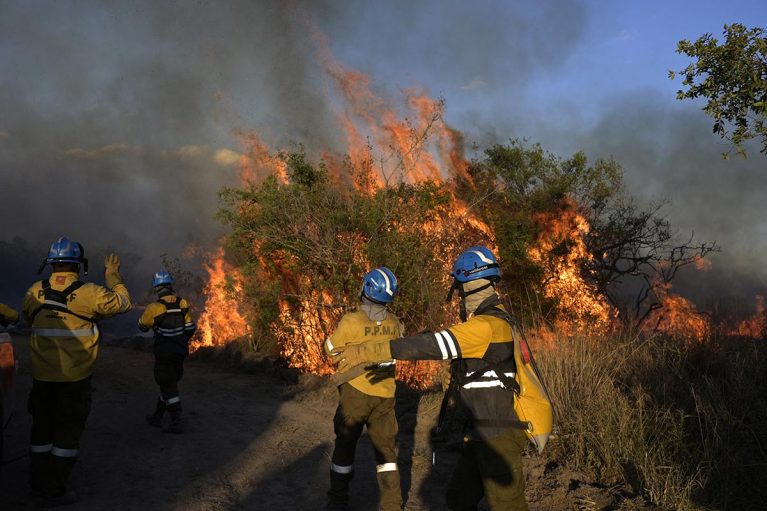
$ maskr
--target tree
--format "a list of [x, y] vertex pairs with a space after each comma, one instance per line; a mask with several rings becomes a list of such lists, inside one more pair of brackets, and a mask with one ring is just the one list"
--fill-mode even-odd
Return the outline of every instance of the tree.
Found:
[[[767, 154], [767, 34], [763, 28], [748, 28], [738, 23], [724, 26], [725, 43], [721, 43], [708, 32], [693, 42], [684, 39], [678, 43], [677, 52], [691, 57], [696, 60], [678, 72], [683, 76], [682, 89], [677, 92], [678, 100], [701, 98], [707, 99], [707, 103], [703, 110], [714, 119], [713, 132], [732, 143], [739, 154], [746, 156], [741, 143], [751, 139], [761, 138], [761, 153]], [[674, 79], [678, 73], [670, 70], [669, 77]]]
[[[408, 333], [437, 328], [457, 320], [454, 307], [445, 306], [445, 296], [450, 284], [444, 261], [453, 261], [465, 244], [484, 244], [487, 240], [465, 219], [457, 216], [452, 207], [450, 188], [446, 182], [425, 181], [413, 184], [397, 181], [376, 187], [357, 187], [351, 181], [334, 179], [324, 162], [312, 163], [300, 146], [278, 155], [288, 172], [284, 182], [271, 175], [262, 182], [245, 187], [222, 190], [220, 219], [232, 229], [227, 237], [229, 253], [238, 260], [245, 280], [245, 292], [253, 308], [251, 317], [254, 334], [269, 340], [293, 366], [316, 372], [328, 371], [329, 365], [322, 353], [322, 346], [345, 310], [358, 304], [362, 275], [373, 267], [384, 265], [393, 270], [400, 284], [400, 291], [393, 305], [394, 312], [402, 319]], [[433, 373], [428, 363], [399, 364], [407, 380], [420, 384], [429, 383], [424, 375]]]
[[[539, 311], [545, 318], [572, 320], [594, 325], [594, 315], [605, 312], [598, 302], [604, 296], [626, 321], [642, 321], [649, 312], [663, 306], [655, 290], [660, 286], [668, 287], [681, 268], [696, 262], [717, 249], [715, 244], [695, 242], [692, 236], [681, 241], [667, 219], [662, 216], [663, 202], [641, 206], [624, 190], [622, 167], [613, 159], [602, 159], [590, 164], [582, 151], [564, 159], [546, 151], [538, 144], [530, 146], [513, 139], [510, 144], [490, 147], [469, 166], [470, 181], [458, 184], [459, 194], [478, 211], [495, 235], [512, 304], [518, 313], [530, 310], [530, 295], [535, 296]], [[573, 294], [579, 295], [580, 301], [571, 301]], [[570, 278], [570, 286], [560, 282]]]

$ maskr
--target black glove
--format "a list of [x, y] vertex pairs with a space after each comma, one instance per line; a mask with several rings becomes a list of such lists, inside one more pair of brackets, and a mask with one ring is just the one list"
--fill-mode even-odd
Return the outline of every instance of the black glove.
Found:
[[366, 375], [367, 380], [372, 384], [376, 384], [388, 378], [393, 378], [395, 375], [396, 365], [393, 363], [385, 363], [383, 364], [377, 364], [365, 367], [368, 371]]

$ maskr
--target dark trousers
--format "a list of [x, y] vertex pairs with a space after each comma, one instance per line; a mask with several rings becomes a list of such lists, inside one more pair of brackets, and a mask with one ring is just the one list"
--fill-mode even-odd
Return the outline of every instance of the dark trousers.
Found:
[[476, 511], [479, 501], [485, 497], [492, 511], [527, 511], [528, 507], [525, 498], [521, 454], [527, 442], [524, 432], [520, 429], [509, 429], [500, 435], [484, 441], [467, 441], [464, 445], [447, 490], [447, 505], [450, 510], [459, 511]]
[[65, 492], [70, 473], [78, 457], [80, 441], [91, 406], [91, 377], [75, 382], [48, 382], [33, 380], [33, 386], [29, 397], [28, 408], [33, 420], [30, 438], [30, 484], [33, 491], [50, 495], [58, 495]]
[[348, 484], [353, 475], [353, 466], [357, 443], [365, 426], [374, 447], [377, 467], [377, 476], [381, 497], [381, 510], [386, 511], [401, 509], [402, 499], [399, 474], [396, 463], [397, 457], [396, 438], [398, 430], [394, 406], [395, 398], [384, 398], [367, 395], [347, 383], [339, 386], [340, 400], [334, 419], [334, 428], [336, 437], [330, 474], [331, 480], [331, 487], [328, 493], [330, 502], [344, 504], [348, 502]]
[[178, 387], [178, 382], [183, 378], [183, 368], [184, 356], [173, 353], [161, 353], [155, 353], [154, 377], [156, 382], [160, 388], [160, 396], [162, 401], [170, 412], [172, 413], [181, 411], [181, 404]]

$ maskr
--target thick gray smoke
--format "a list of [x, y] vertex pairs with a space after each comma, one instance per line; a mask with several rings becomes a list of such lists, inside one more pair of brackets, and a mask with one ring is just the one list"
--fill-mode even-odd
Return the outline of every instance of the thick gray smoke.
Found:
[[[496, 2], [275, 2], [269, 1], [199, 2], [146, 0], [126, 2], [0, 2], [0, 217], [2, 221], [0, 253], [4, 274], [0, 283], [0, 299], [17, 306], [50, 242], [65, 234], [83, 243], [91, 257], [92, 273], [98, 275], [103, 268], [99, 259], [108, 248], [129, 256], [124, 267], [130, 284], [142, 294], [163, 253], [175, 258], [191, 245], [210, 251], [224, 230], [215, 218], [219, 188], [237, 183], [237, 153], [243, 150], [234, 132], [252, 128], [275, 146], [298, 140], [310, 150], [340, 149], [334, 109], [317, 56], [312, 25], [326, 34], [332, 49], [345, 48], [368, 55], [382, 73], [374, 78], [382, 89], [418, 84], [418, 76], [430, 76], [449, 85], [486, 86], [474, 77], [492, 82], [489, 87], [518, 87], [534, 70], [558, 66], [568, 57], [564, 51], [578, 40], [585, 16], [578, 3], [563, 10], [556, 2], [541, 2], [525, 13], [496, 16]], [[535, 28], [545, 21], [546, 32]]]
[[677, 228], [680, 239], [693, 235], [700, 241], [716, 241], [722, 252], [711, 256], [712, 269], [705, 272], [688, 271], [682, 274], [676, 286], [678, 290], [703, 305], [712, 300], [716, 302], [742, 300], [753, 306], [754, 294], [764, 294], [767, 289], [767, 201], [767, 157], [761, 155], [756, 143], [747, 146], [748, 159], [740, 158], [733, 150], [729, 159], [724, 159], [721, 154], [733, 149], [711, 132], [712, 121], [699, 110], [699, 105], [673, 103], [671, 99], [652, 93], [640, 93], [630, 97], [617, 98], [609, 112], [589, 134], [579, 134], [578, 143], [592, 155], [612, 156], [624, 165], [629, 191], [641, 198], [653, 199], [667, 198], [671, 203], [663, 211]]
[[741, 158], [733, 152], [727, 160], [721, 155], [733, 148], [711, 132], [712, 120], [700, 111], [700, 105], [678, 102], [672, 95], [664, 96], [658, 92], [643, 90], [617, 96], [604, 106], [604, 112], [594, 125], [563, 115], [556, 124], [542, 117], [533, 118], [523, 111], [492, 124], [485, 118], [467, 116], [466, 121], [483, 145], [506, 142], [509, 138], [516, 137], [540, 141], [545, 148], [565, 157], [583, 149], [590, 159], [613, 158], [624, 167], [627, 192], [642, 201], [669, 201], [660, 213], [670, 220], [682, 242], [693, 235], [697, 241], [716, 242], [722, 252], [708, 256], [712, 264], [709, 271], [684, 270], [674, 284], [674, 290], [694, 300], [699, 306], [708, 309], [724, 304], [740, 313], [751, 314], [755, 295], [767, 292], [767, 159], [756, 144], [747, 146], [748, 159]]
[[[50, 243], [63, 233], [83, 243], [89, 253], [101, 255], [107, 247], [137, 256], [125, 269], [131, 281], [142, 291], [147, 288], [148, 276], [161, 265], [160, 254], [178, 257], [188, 246], [209, 250], [223, 231], [216, 218], [218, 189], [237, 183], [237, 152], [241, 149], [232, 131], [250, 127], [251, 118], [270, 127], [268, 136], [322, 143], [323, 130], [306, 128], [324, 125], [322, 100], [311, 80], [306, 42], [297, 37], [289, 11], [273, 2], [240, 2], [221, 5], [146, 1], [105, 4], [98, 2], [3, 3], [0, 7], [0, 173], [2, 239], [22, 238], [30, 250], [24, 251], [19, 243], [3, 245], [3, 265], [12, 274], [30, 276]], [[17, 302], [25, 288], [4, 279], [0, 284], [0, 299]], [[91, 261], [95, 274], [101, 270], [100, 261]]]

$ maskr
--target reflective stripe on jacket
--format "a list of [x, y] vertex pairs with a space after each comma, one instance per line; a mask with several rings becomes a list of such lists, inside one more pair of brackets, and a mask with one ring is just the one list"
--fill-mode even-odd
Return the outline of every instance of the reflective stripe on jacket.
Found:
[[98, 351], [99, 331], [96, 324], [98, 320], [128, 311], [131, 307], [130, 296], [119, 275], [107, 275], [107, 284], [111, 289], [92, 283], [83, 283], [69, 294], [63, 304], [59, 299], [62, 292], [79, 281], [79, 274], [70, 272], [53, 272], [48, 280], [52, 292], [47, 295], [43, 285], [45, 281], [38, 281], [31, 286], [25, 295], [22, 313], [33, 329], [30, 340], [32, 373], [36, 380], [56, 382], [79, 381], [91, 375]]
[[138, 324], [140, 330], [145, 331], [153, 328], [155, 335], [155, 342], [154, 349], [156, 353], [174, 353], [186, 356], [188, 352], [188, 343], [197, 328], [192, 316], [188, 302], [184, 299], [168, 291], [159, 297], [158, 301], [149, 304], [140, 318]]
[[461, 400], [470, 418], [470, 437], [490, 438], [498, 435], [510, 427], [519, 427], [519, 421], [514, 410], [514, 379], [516, 371], [514, 359], [514, 332], [508, 321], [484, 313], [493, 307], [502, 308], [498, 296], [494, 294], [481, 303], [474, 315], [467, 321], [435, 333], [428, 333], [394, 340], [391, 344], [391, 355], [398, 359], [417, 360], [422, 359], [453, 360], [452, 371], [453, 377], [458, 379]]

